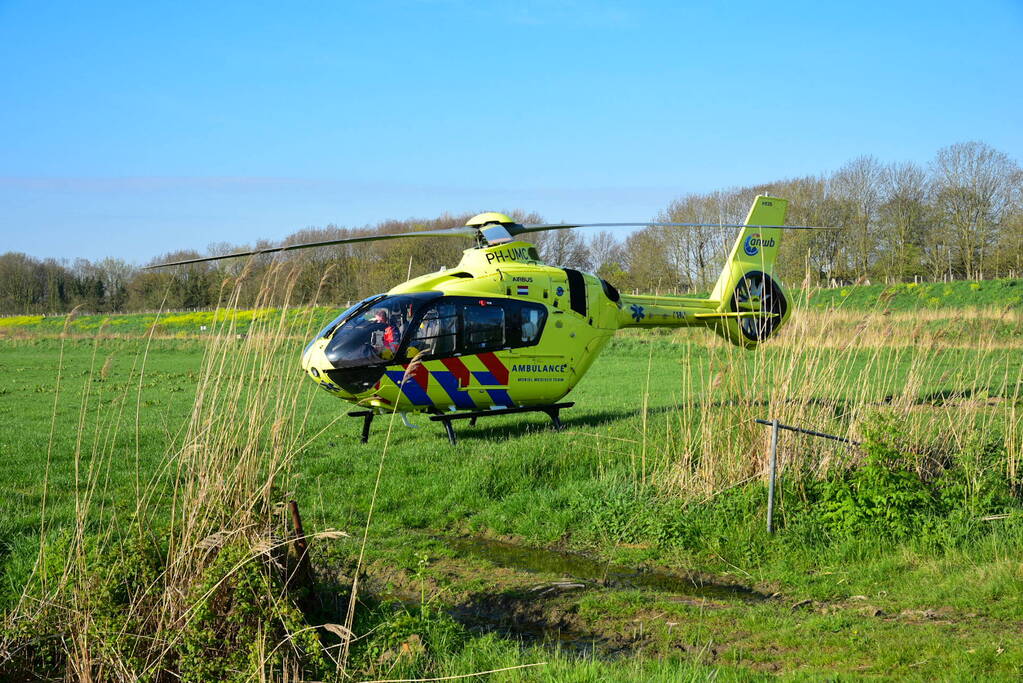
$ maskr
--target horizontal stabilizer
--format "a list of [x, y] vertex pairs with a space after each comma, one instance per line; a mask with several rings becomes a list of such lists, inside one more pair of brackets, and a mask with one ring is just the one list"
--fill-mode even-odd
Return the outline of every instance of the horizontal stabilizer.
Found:
[[749, 318], [754, 318], [775, 317], [780, 314], [774, 313], [770, 313], [755, 311], [749, 312], [727, 312], [699, 313], [692, 316], [698, 319], [704, 320], [713, 319], [726, 319]]

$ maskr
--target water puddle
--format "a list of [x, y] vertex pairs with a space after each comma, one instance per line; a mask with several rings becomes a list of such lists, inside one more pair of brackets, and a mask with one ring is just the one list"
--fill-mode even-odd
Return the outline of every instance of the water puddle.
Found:
[[557, 575], [604, 587], [623, 589], [647, 589], [684, 596], [714, 600], [753, 602], [765, 600], [767, 596], [746, 586], [710, 582], [699, 576], [687, 576], [657, 571], [648, 571], [626, 566], [607, 563], [578, 553], [527, 547], [497, 540], [476, 537], [442, 538], [445, 543], [459, 554], [484, 559], [500, 567], [532, 573]]
[[[705, 577], [648, 570], [607, 563], [579, 553], [528, 547], [497, 540], [475, 537], [433, 537], [452, 549], [459, 557], [481, 559], [501, 568], [538, 576], [536, 584], [524, 586], [518, 580], [512, 585], [472, 594], [445, 608], [446, 614], [474, 633], [493, 633], [526, 645], [536, 645], [579, 656], [613, 659], [631, 655], [647, 646], [650, 635], [623, 628], [602, 626], [580, 616], [575, 592], [596, 589], [639, 589], [668, 594], [667, 600], [687, 604], [702, 610], [725, 609], [737, 602], [747, 603], [765, 600], [769, 597], [746, 586], [712, 582]], [[389, 587], [374, 594], [383, 601], [396, 602], [411, 611], [420, 608], [420, 596], [408, 588]], [[462, 570], [476, 571], [471, 564]]]
[[584, 656], [610, 657], [626, 650], [628, 644], [621, 639], [589, 630], [570, 612], [550, 609], [541, 602], [536, 602], [511, 594], [479, 595], [468, 602], [455, 606], [448, 612], [450, 616], [475, 633], [494, 633], [522, 644], [539, 645], [566, 653]]
[[[561, 587], [543, 585], [541, 590], [530, 590], [524, 595], [514, 591], [475, 594], [464, 601], [447, 607], [445, 611], [454, 620], [472, 632], [479, 634], [493, 633], [524, 645], [538, 645], [563, 653], [583, 657], [613, 658], [629, 652], [631, 643], [628, 639], [594, 632], [584, 627], [570, 610], [548, 604], [542, 597], [548, 597]], [[420, 595], [391, 587], [374, 593], [375, 600], [393, 604], [413, 614], [422, 607]]]

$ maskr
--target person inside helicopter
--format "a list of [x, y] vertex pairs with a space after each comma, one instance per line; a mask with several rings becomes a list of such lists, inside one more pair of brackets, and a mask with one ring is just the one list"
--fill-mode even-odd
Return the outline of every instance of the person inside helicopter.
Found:
[[425, 304], [438, 297], [438, 292], [391, 296], [364, 302], [360, 310], [351, 313], [330, 332], [330, 340], [325, 351], [328, 360], [338, 368], [367, 366], [380, 364], [394, 359], [399, 350], [409, 324]]
[[373, 313], [373, 331], [370, 344], [378, 356], [385, 359], [393, 358], [401, 341], [401, 323], [397, 316], [388, 316], [388, 309], [378, 308]]
[[410, 341], [408, 354], [423, 353], [430, 357], [448, 355], [455, 352], [457, 324], [457, 314], [455, 304], [448, 302], [440, 302], [428, 308], [423, 317], [414, 338]]

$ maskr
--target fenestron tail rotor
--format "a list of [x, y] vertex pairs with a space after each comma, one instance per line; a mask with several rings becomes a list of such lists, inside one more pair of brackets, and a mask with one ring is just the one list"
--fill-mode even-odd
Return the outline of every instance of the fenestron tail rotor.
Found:
[[754, 270], [743, 273], [736, 285], [729, 302], [732, 311], [738, 313], [755, 313], [760, 314], [739, 318], [737, 323], [742, 333], [749, 341], [762, 342], [772, 335], [777, 327], [784, 321], [788, 306], [788, 302], [783, 290], [771, 276], [759, 271]]

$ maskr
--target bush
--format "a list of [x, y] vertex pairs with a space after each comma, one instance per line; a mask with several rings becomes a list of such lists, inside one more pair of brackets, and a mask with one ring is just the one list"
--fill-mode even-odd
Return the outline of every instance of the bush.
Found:
[[227, 546], [221, 550], [195, 587], [190, 600], [193, 610], [181, 637], [179, 669], [182, 681], [250, 681], [256, 671], [280, 670], [288, 654], [291, 660], [305, 662], [314, 669], [322, 668], [326, 662], [316, 631], [307, 629], [304, 616], [289, 598], [283, 579], [283, 572], [274, 571], [259, 558], [252, 557], [247, 549], [239, 546]]
[[914, 470], [912, 456], [904, 453], [898, 444], [900, 437], [898, 430], [889, 422], [883, 420], [867, 431], [864, 449], [866, 456], [865, 464], [826, 481], [820, 486], [819, 515], [826, 528], [835, 536], [846, 537], [868, 534], [894, 539], [904, 538], [920, 530], [927, 519], [939, 510], [931, 489]]
[[896, 539], [905, 537], [919, 530], [926, 518], [935, 511], [934, 501], [929, 489], [914, 472], [897, 463], [873, 460], [861, 468], [847, 472], [843, 476], [828, 481], [821, 487], [820, 516], [829, 532], [839, 536], [855, 536], [865, 534], [873, 534]]
[[460, 652], [472, 635], [451, 617], [427, 603], [410, 609], [400, 603], [387, 602], [365, 612], [360, 612], [355, 624], [357, 633], [366, 633], [367, 637], [356, 642], [352, 651], [352, 663], [355, 669], [374, 676], [386, 674], [386, 678], [419, 677], [431, 673], [430, 662], [440, 656]]
[[863, 466], [850, 470], [811, 487], [817, 490], [817, 516], [829, 533], [839, 537], [871, 536], [897, 541], [919, 534], [963, 541], [987, 530], [977, 522], [984, 515], [1006, 513], [1019, 507], [1004, 471], [1005, 457], [1003, 440], [996, 438], [969, 444], [959, 453], [924, 456], [912, 453], [902, 442], [903, 438], [898, 428], [890, 421], [880, 420], [868, 431], [865, 445], [866, 461]]

